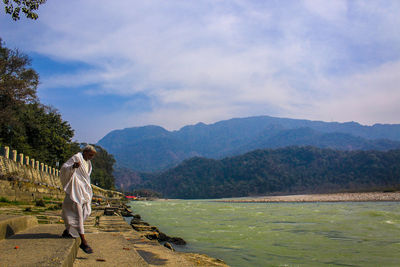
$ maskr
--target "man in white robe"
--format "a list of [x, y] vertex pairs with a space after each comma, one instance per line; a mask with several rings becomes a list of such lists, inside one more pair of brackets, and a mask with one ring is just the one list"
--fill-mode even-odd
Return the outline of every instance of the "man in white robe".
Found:
[[82, 151], [74, 155], [65, 163], [61, 166], [60, 178], [66, 195], [62, 207], [62, 216], [66, 228], [62, 235], [65, 238], [75, 238], [79, 236], [81, 239], [81, 243], [80, 247], [87, 253], [93, 253], [92, 249], [87, 242], [84, 235], [84, 222], [89, 216], [91, 212], [92, 189], [90, 181], [90, 176], [92, 169], [91, 159], [95, 156], [96, 152], [95, 147], [88, 145]]

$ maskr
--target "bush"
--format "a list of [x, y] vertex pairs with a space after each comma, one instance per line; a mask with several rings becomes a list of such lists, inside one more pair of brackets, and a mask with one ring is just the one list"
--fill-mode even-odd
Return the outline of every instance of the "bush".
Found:
[[35, 205], [39, 207], [45, 207], [45, 201], [44, 203], [43, 199], [39, 199], [38, 201], [37, 199]]

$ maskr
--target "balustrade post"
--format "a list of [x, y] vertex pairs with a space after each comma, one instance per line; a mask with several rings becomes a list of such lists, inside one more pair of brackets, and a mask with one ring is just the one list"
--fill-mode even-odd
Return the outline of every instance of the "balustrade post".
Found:
[[35, 166], [38, 171], [40, 167], [39, 168], [40, 164], [39, 161], [36, 161], [36, 166]]
[[12, 158], [14, 162], [17, 162], [17, 150], [13, 150], [12, 153]]
[[45, 168], [45, 173], [48, 173], [48, 165], [46, 163]]
[[23, 153], [19, 153], [19, 162], [22, 166], [24, 162], [24, 157]]
[[31, 159], [31, 167], [34, 168], [35, 166], [35, 160], [33, 159]]
[[28, 167], [30, 163], [29, 156], [25, 156], [25, 163]]
[[43, 173], [44, 171], [44, 163], [40, 163], [40, 168]]
[[9, 159], [10, 148], [7, 146], [5, 146], [4, 151], [4, 155], [6, 159]]

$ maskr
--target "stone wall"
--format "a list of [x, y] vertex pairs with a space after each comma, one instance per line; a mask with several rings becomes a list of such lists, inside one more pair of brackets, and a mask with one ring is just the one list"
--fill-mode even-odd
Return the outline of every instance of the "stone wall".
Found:
[[[61, 182], [59, 178], [59, 170], [53, 167], [44, 164], [29, 158], [21, 153], [19, 154], [14, 149], [10, 154], [10, 150], [7, 146], [1, 149], [3, 152], [0, 158], [0, 197], [5, 197], [10, 200], [21, 201], [30, 201], [46, 197], [56, 199], [63, 199], [65, 194], [62, 188]], [[105, 197], [119, 198], [124, 197], [122, 193], [116, 191], [106, 190], [93, 185], [92, 185], [94, 195]]]
[[97, 196], [101, 196], [107, 198], [124, 198], [124, 194], [120, 192], [111, 190], [108, 190], [104, 189], [92, 184], [93, 193], [94, 197]]

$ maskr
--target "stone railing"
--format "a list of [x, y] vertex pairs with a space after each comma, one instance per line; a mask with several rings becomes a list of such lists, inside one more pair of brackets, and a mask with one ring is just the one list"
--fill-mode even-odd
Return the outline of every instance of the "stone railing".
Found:
[[59, 170], [53, 167], [47, 165], [27, 156], [22, 153], [17, 153], [17, 150], [12, 150], [10, 156], [10, 150], [7, 146], [3, 148], [4, 153], [0, 156], [2, 156], [0, 164], [0, 173], [7, 174], [8, 178], [12, 178], [11, 176], [15, 176], [14, 178], [25, 179], [47, 185], [51, 186], [60, 187], [61, 185], [60, 181], [58, 178], [59, 174]]
[[[5, 197], [10, 200], [18, 200], [27, 201], [45, 197], [59, 199], [64, 198], [65, 193], [64, 193], [61, 182], [59, 178], [59, 170], [53, 167], [49, 166], [21, 153], [18, 154], [16, 150], [12, 150], [10, 154], [10, 147], [5, 147], [0, 150], [4, 152], [0, 154], [0, 197]], [[93, 185], [94, 194], [106, 197], [115, 197], [113, 198], [124, 197], [122, 193], [116, 191], [106, 190]]]

